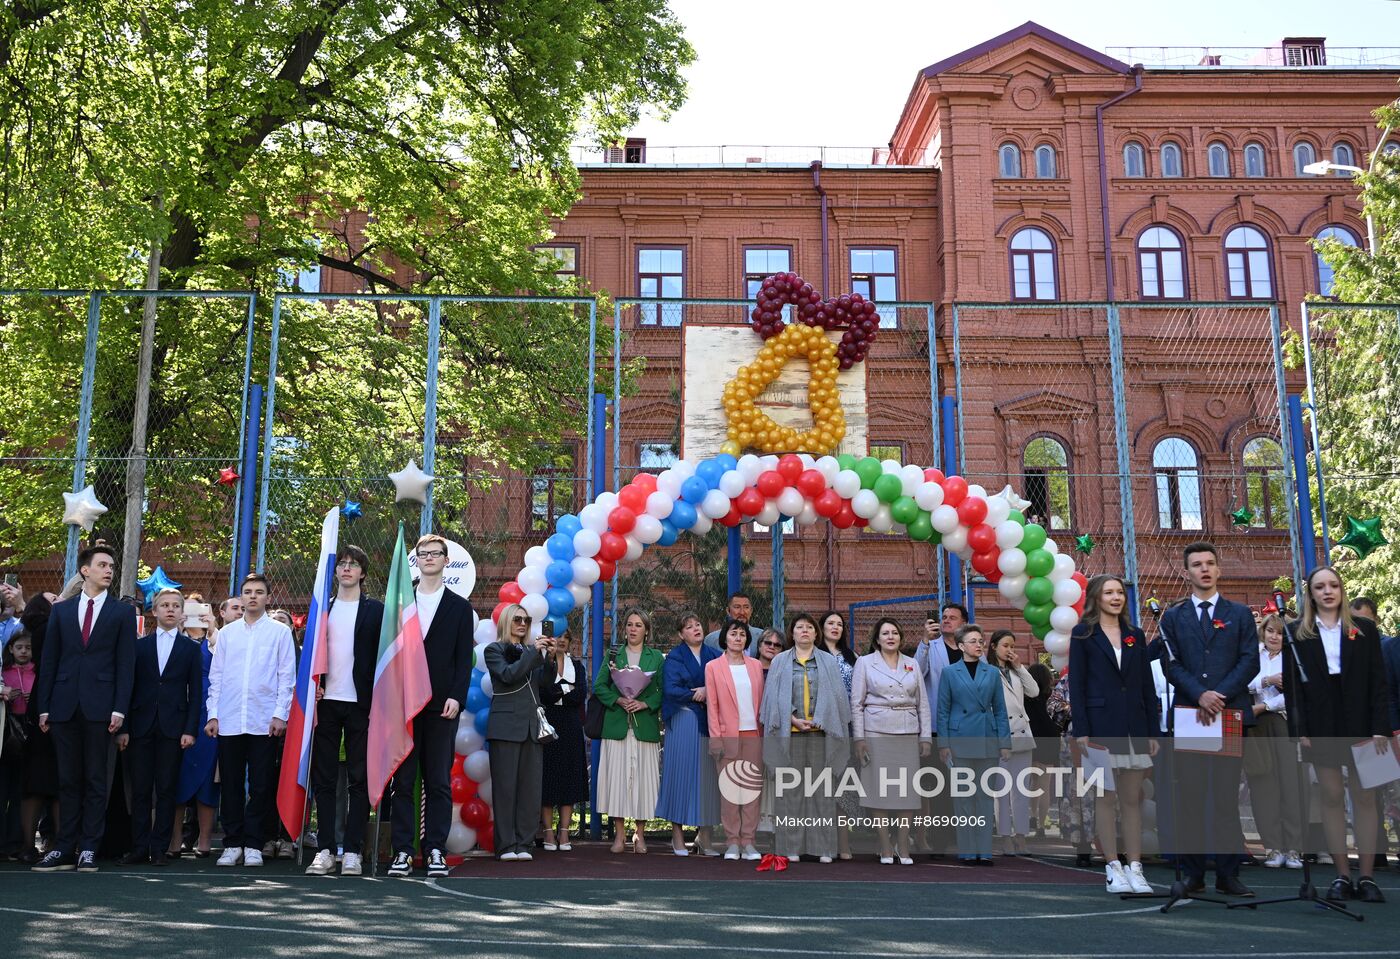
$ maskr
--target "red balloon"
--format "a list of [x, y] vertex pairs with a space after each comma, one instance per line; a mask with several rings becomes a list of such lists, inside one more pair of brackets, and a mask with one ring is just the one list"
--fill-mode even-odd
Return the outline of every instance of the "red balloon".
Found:
[[819, 516], [826, 518], [832, 518], [840, 511], [845, 502], [834, 489], [827, 489], [814, 500], [814, 509]]
[[800, 474], [795, 484], [798, 489], [805, 495], [811, 498], [818, 498], [827, 487], [825, 475], [814, 469], [804, 471]]
[[617, 493], [619, 506], [628, 509], [634, 514], [644, 512], [648, 492], [634, 484], [630, 484]]
[[779, 460], [777, 471], [789, 485], [794, 484], [803, 472], [803, 462], [796, 454], [786, 454]]
[[966, 497], [969, 486], [961, 476], [949, 476], [941, 484], [944, 491], [943, 505], [958, 507]]
[[498, 593], [498, 598], [501, 602], [510, 603], [518, 603], [524, 598], [525, 594], [516, 581], [511, 581], [502, 585]]
[[657, 476], [647, 473], [639, 473], [632, 481], [631, 485], [641, 489], [643, 493], [648, 495], [657, 489]]
[[477, 842], [478, 847], [486, 852], [494, 852], [494, 830], [490, 829], [483, 829], [478, 831]]
[[614, 563], [625, 555], [627, 550], [627, 544], [624, 537], [613, 531], [607, 531], [600, 536], [601, 544], [597, 556]]
[[732, 504], [729, 513], [719, 519], [718, 522], [727, 527], [733, 527], [739, 525], [745, 518], [738, 508]]
[[634, 510], [620, 505], [612, 510], [609, 514], [609, 526], [612, 531], [621, 534], [625, 534], [629, 532], [635, 527], [637, 514]]
[[451, 777], [461, 776], [465, 778], [464, 767], [465, 756], [461, 754], [455, 754], [451, 770]]
[[[600, 581], [605, 582], [609, 581], [615, 576], [616, 570], [616, 564], [615, 560], [606, 559], [599, 556], [594, 556], [600, 568]], [[625, 551], [625, 540], [624, 542], [624, 553]]]
[[994, 568], [993, 570], [985, 575], [988, 581], [993, 584], [998, 584], [1003, 575], [999, 568]]
[[925, 480], [931, 482], [942, 484], [946, 478], [943, 472], [935, 468], [925, 468], [924, 471]]
[[983, 522], [987, 515], [987, 505], [985, 500], [979, 497], [967, 497], [957, 506], [957, 510], [961, 524], [968, 527], [974, 527]]
[[857, 516], [854, 523], [857, 528], [867, 528], [869, 524], [869, 519]]
[[492, 621], [498, 623], [501, 615], [505, 608], [512, 604], [504, 601], [497, 604], [493, 610], [491, 616]]
[[[996, 533], [992, 527], [984, 523], [980, 523], [970, 528], [967, 537], [967, 543], [974, 553], [996, 553]], [[961, 518], [961, 509], [959, 513]]]
[[[983, 575], [989, 575], [994, 570], [998, 569], [998, 561], [999, 553], [978, 551], [973, 553], [971, 564], [974, 570]], [[969, 544], [971, 538], [969, 535]]]
[[460, 816], [462, 823], [475, 829], [481, 829], [491, 822], [491, 811], [489, 806], [478, 797], [463, 801]]
[[759, 493], [766, 498], [776, 498], [787, 485], [787, 481], [779, 471], [765, 471], [759, 475], [755, 485]]
[[762, 510], [766, 501], [764, 496], [755, 488], [745, 488], [734, 501], [734, 504], [744, 516], [754, 516]]
[[833, 525], [840, 529], [846, 529], [851, 527], [855, 522], [857, 518], [852, 510], [849, 501], [843, 501], [842, 505], [836, 513], [830, 518]]
[[1088, 580], [1082, 572], [1077, 570], [1072, 573], [1071, 579], [1080, 584], [1082, 592], [1086, 592]]
[[467, 794], [467, 783], [471, 781], [465, 776], [458, 776], [451, 779], [450, 783], [451, 793], [453, 802], [463, 803], [469, 798]]

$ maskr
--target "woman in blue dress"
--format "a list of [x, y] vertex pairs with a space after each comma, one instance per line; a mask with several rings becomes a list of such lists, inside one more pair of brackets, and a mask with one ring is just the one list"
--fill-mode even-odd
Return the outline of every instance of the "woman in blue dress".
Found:
[[704, 666], [722, 655], [720, 651], [704, 643], [705, 627], [697, 614], [687, 612], [681, 615], [678, 637], [681, 641], [669, 652], [663, 667], [663, 698], [661, 712], [665, 730], [660, 790], [655, 816], [672, 821], [672, 849], [676, 856], [687, 856], [683, 826], [697, 826], [695, 849], [699, 855], [711, 855], [711, 829], [720, 819], [717, 788], [713, 768], [702, 740], [708, 733]]
[[183, 823], [187, 804], [193, 801], [197, 804], [198, 839], [192, 850], [197, 859], [209, 857], [214, 821], [221, 791], [217, 782], [217, 740], [203, 732], [207, 719], [207, 701], [213, 648], [217, 643], [217, 632], [211, 613], [199, 618], [187, 618], [182, 631], [200, 643], [202, 658], [202, 692], [200, 702], [200, 721], [194, 744], [183, 752], [181, 770], [176, 792], [176, 806], [169, 858], [179, 858], [182, 854]]

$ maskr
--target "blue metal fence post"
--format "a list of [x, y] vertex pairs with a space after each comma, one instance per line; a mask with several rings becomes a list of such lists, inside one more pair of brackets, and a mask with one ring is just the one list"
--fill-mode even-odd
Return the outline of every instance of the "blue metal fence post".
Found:
[[259, 411], [252, 416], [248, 416], [252, 389], [252, 366], [257, 297], [255, 293], [249, 293], [246, 320], [244, 369], [240, 413], [239, 454], [243, 459], [242, 478], [235, 496], [233, 532], [228, 594], [232, 596], [238, 584], [238, 578], [247, 572], [251, 553], [251, 542], [243, 543], [242, 532], [245, 526], [251, 531], [253, 512], [256, 506], [255, 488], [256, 452], [252, 465], [248, 465], [246, 453], [250, 428], [256, 438], [252, 448], [256, 451], [256, 439], [261, 408], [261, 391], [259, 390]]
[[785, 609], [784, 586], [785, 571], [784, 556], [784, 527], [786, 519], [780, 516], [778, 523], [769, 530], [772, 543], [772, 628], [785, 632]]
[[1330, 557], [1331, 546], [1326, 491], [1325, 470], [1319, 433], [1317, 405], [1318, 400], [1315, 384], [1311, 346], [1310, 315], [1310, 304], [1305, 302], [1302, 306], [1302, 340], [1307, 388], [1307, 405], [1311, 412], [1310, 418], [1312, 449], [1315, 460], [1318, 489], [1317, 514], [1321, 522], [1322, 552], [1323, 557]]
[[261, 573], [264, 569], [271, 466], [276, 452], [273, 442], [275, 404], [282, 294], [275, 294], [273, 300], [269, 361], [266, 388], [266, 408], [264, 416], [263, 445], [263, 457], [259, 501], [258, 541], [255, 566], [255, 570]]
[[1316, 541], [1305, 437], [1302, 421], [1302, 405], [1300, 396], [1292, 395], [1288, 397], [1288, 417], [1290, 430], [1292, 470], [1297, 499], [1298, 527], [1304, 575], [1310, 574], [1317, 565]]
[[728, 527], [727, 540], [727, 594], [731, 596], [738, 592], [742, 589], [742, 542], [740, 526]]
[[[80, 398], [73, 476], [73, 492], [79, 492], [87, 485], [86, 477], [94, 387], [97, 345], [100, 324], [101, 292], [93, 291], [89, 295]], [[81, 531], [78, 526], [69, 526], [63, 578], [65, 583], [76, 573]]]
[[[942, 400], [943, 434], [942, 468], [946, 475], [953, 475], [957, 472], [958, 452], [956, 438], [958, 434], [955, 417], [960, 415], [954, 397], [944, 396]], [[950, 602], [961, 603], [964, 597], [964, 588], [962, 566], [960, 558], [940, 545], [939, 550], [946, 556], [948, 567], [948, 597]]]
[[[1293, 450], [1289, 399], [1286, 389], [1282, 341], [1281, 315], [1277, 304], [1272, 304], [1269, 309], [1271, 338], [1275, 379], [1277, 413], [1279, 418], [1280, 443], [1283, 450]], [[1293, 474], [1285, 468], [1281, 476], [1288, 520], [1292, 577], [1296, 587], [1300, 587], [1304, 577], [1304, 561], [1300, 539], [1300, 502], [1297, 498]], [[1307, 485], [1305, 474], [1303, 485]]]
[[[941, 443], [937, 365], [937, 353], [935, 339], [935, 306], [931, 303], [926, 306], [926, 327], [929, 379], [930, 424], [932, 445], [931, 450], [930, 465], [936, 464], [939, 459]], [[933, 547], [935, 575], [941, 606], [942, 597], [945, 591], [945, 577], [943, 568], [941, 547]]]
[[1129, 616], [1135, 625], [1139, 623], [1140, 611], [1137, 597], [1139, 573], [1135, 529], [1135, 518], [1128, 433], [1125, 387], [1125, 370], [1120, 317], [1117, 304], [1111, 303], [1107, 305], [1107, 332], [1109, 337], [1115, 441], [1120, 503], [1120, 515]]
[[[592, 429], [590, 457], [591, 469], [589, 502], [605, 482], [606, 448], [607, 396], [599, 393], [592, 396], [591, 422], [597, 426]], [[604, 605], [605, 589], [602, 580], [592, 586], [590, 618], [590, 631], [591, 635], [590, 654], [591, 666], [590, 677], [596, 677], [603, 664], [605, 652]], [[601, 754], [601, 742], [595, 740], [591, 745], [590, 810], [589, 834], [594, 841], [601, 839], [602, 819], [597, 810], [597, 794], [598, 772]]]
[[244, 434], [244, 447], [242, 453], [242, 473], [239, 492], [239, 501], [247, 504], [238, 515], [237, 542], [230, 571], [229, 595], [233, 595], [243, 577], [249, 570], [252, 558], [252, 539], [254, 526], [256, 486], [257, 457], [264, 390], [261, 384], [255, 384], [251, 387]]
[[[433, 474], [435, 466], [435, 446], [439, 371], [441, 299], [433, 296], [428, 305], [428, 350], [425, 393], [423, 471], [429, 475]], [[429, 484], [420, 518], [420, 536], [432, 532], [434, 513], [434, 484]]]

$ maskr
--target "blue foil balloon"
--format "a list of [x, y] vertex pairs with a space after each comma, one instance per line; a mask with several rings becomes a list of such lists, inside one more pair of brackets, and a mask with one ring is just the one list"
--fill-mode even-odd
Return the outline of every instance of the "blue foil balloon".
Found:
[[699, 504], [705, 497], [711, 487], [705, 480], [696, 475], [687, 478], [682, 484], [681, 491], [682, 500], [692, 505]]
[[469, 689], [466, 701], [466, 708], [468, 712], [477, 713], [489, 708], [490, 698], [479, 686], [474, 686]]
[[545, 591], [544, 597], [548, 604], [550, 614], [554, 616], [565, 616], [574, 608], [574, 600], [572, 595], [567, 589], [559, 588], [551, 588]]
[[566, 587], [573, 581], [574, 573], [571, 563], [563, 560], [555, 560], [546, 567], [545, 574], [548, 585], [552, 587]]
[[673, 509], [666, 522], [671, 524], [678, 530], [687, 530], [694, 526], [698, 518], [694, 505], [683, 499], [675, 503]]
[[572, 533], [567, 535], [561, 531], [556, 533], [548, 538], [545, 544], [547, 551], [553, 559], [566, 562], [570, 561], [574, 558], [575, 552]]
[[163, 589], [180, 589], [182, 584], [172, 580], [164, 570], [162, 566], [158, 565], [149, 577], [137, 580], [136, 584], [142, 592], [145, 607], [150, 608], [156, 593]]
[[677, 541], [679, 533], [676, 527], [668, 519], [660, 521], [662, 532], [657, 544], [664, 547], [673, 545]]
[[473, 719], [473, 724], [478, 733], [485, 737], [488, 730], [490, 710], [489, 706], [475, 713]]
[[572, 514], [566, 514], [558, 519], [556, 526], [557, 533], [567, 536], [572, 544], [572, 540], [575, 534], [582, 529], [582, 524], [578, 517]]

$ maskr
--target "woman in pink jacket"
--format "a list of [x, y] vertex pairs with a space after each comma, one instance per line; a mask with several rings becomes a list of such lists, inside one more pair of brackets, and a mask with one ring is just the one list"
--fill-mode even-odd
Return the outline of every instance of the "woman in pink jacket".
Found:
[[[705, 675], [710, 751], [718, 763], [722, 821], [729, 845], [724, 855], [725, 860], [760, 859], [755, 840], [763, 781], [759, 716], [764, 683], [763, 671], [757, 660], [744, 654], [750, 640], [747, 624], [732, 619], [726, 622], [720, 633], [724, 654], [705, 665]], [[753, 799], [740, 803], [729, 797], [751, 795]]]

